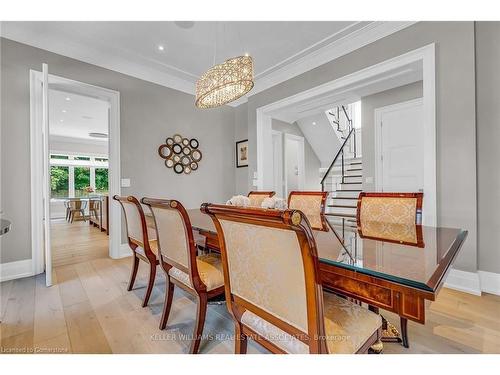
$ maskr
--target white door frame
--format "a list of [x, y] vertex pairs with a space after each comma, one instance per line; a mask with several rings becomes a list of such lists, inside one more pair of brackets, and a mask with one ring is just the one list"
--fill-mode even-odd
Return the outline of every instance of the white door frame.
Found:
[[[290, 106], [300, 104], [313, 98], [318, 100], [329, 96], [352, 84], [377, 77], [379, 75], [415, 62], [422, 62], [423, 88], [423, 120], [426, 125], [424, 135], [426, 142], [423, 156], [425, 165], [434, 170], [431, 174], [428, 170], [428, 179], [426, 185], [426, 194], [436, 196], [437, 192], [436, 173], [436, 88], [435, 55], [435, 44], [433, 43], [387, 60], [302, 92], [266, 105], [256, 109], [256, 126], [257, 186], [259, 190], [269, 190], [272, 185], [272, 172], [266, 162], [272, 155], [271, 121], [273, 113]], [[429, 200], [424, 211], [429, 218], [428, 225], [437, 225], [437, 208], [436, 201]]]
[[[283, 177], [283, 149], [284, 151], [283, 144], [283, 132], [272, 129], [272, 137], [276, 136], [279, 141], [278, 142], [279, 146], [278, 147], [280, 151], [278, 161], [279, 166], [277, 180], [278, 178], [279, 184], [279, 191], [276, 191], [277, 198], [278, 197], [283, 197], [284, 184]], [[274, 143], [273, 146], [273, 169], [274, 167], [274, 161], [275, 163], [274, 156]]]
[[[424, 181], [423, 185], [424, 193], [423, 224], [430, 226], [437, 226], [436, 212], [437, 192], [435, 187], [436, 165], [436, 161], [425, 157], [426, 150], [432, 149], [435, 145], [435, 127], [430, 123], [425, 122], [425, 117], [423, 116], [423, 150], [424, 155], [422, 155], [424, 166]], [[382, 149], [381, 118], [383, 114], [420, 105], [423, 109], [424, 102], [423, 98], [418, 98], [374, 109], [374, 120], [375, 127], [374, 131], [375, 153], [375, 187], [378, 192], [382, 187], [382, 159], [381, 161]]]
[[[30, 164], [31, 184], [31, 221], [32, 265], [33, 274], [38, 274], [44, 272], [43, 223], [43, 201], [39, 193], [43, 187], [43, 161], [38, 155], [43, 155], [42, 128], [40, 123], [42, 106], [42, 92], [41, 88], [42, 72], [30, 70], [30, 150], [31, 160]], [[50, 86], [66, 91], [82, 95], [90, 96], [108, 101], [110, 105], [109, 120], [109, 197], [121, 193], [120, 160], [120, 92], [49, 74]], [[121, 258], [121, 211], [119, 205], [113, 204], [110, 198], [109, 254], [111, 258]]]
[[287, 151], [287, 140], [299, 141], [300, 146], [299, 163], [298, 167], [299, 173], [298, 183], [299, 187], [298, 190], [304, 190], [305, 182], [305, 146], [304, 137], [292, 134], [286, 133], [284, 135], [284, 167], [283, 171], [284, 179], [284, 190], [288, 197], [289, 192], [288, 190], [287, 167], [287, 157], [286, 159]]

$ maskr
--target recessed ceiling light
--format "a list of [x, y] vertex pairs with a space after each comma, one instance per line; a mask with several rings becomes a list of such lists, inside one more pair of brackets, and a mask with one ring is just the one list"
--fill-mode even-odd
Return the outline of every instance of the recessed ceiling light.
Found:
[[158, 47], [157, 47], [159, 51], [164, 51], [164, 49], [165, 49], [163, 45], [158, 45]]
[[88, 133], [89, 137], [96, 138], [108, 138], [108, 135], [104, 133], [93, 132], [89, 132], [91, 133]]
[[72, 99], [70, 97], [66, 97], [65, 99], [66, 101], [70, 101]]
[[312, 125], [316, 125], [316, 122], [312, 122]]
[[82, 118], [88, 120], [90, 120], [94, 118], [92, 117], [87, 115], [83, 115]]
[[63, 122], [65, 121], [62, 119], [60, 119], [61, 124]]
[[64, 108], [62, 111], [62, 113], [66, 113], [67, 112]]

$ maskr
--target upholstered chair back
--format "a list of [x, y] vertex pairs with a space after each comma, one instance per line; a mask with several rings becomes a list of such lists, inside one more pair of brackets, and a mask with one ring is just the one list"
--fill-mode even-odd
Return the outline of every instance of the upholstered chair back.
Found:
[[275, 195], [275, 191], [253, 191], [249, 192], [248, 197], [250, 200], [250, 206], [253, 207], [261, 207], [262, 203], [263, 202], [265, 198], [274, 196]]
[[143, 198], [142, 202], [150, 207], [155, 223], [159, 248], [159, 251], [166, 262], [177, 267], [185, 272], [189, 271], [189, 264], [190, 244], [189, 233], [186, 227], [186, 221], [183, 215], [189, 220], [186, 211], [180, 202], [173, 200], [164, 200], [148, 198]]
[[318, 192], [293, 191], [289, 193], [288, 204], [289, 209], [294, 209], [302, 211], [306, 216], [312, 228], [319, 229], [323, 227], [323, 217], [325, 210], [325, 203], [328, 192]]
[[315, 265], [317, 265], [317, 253], [311, 229], [301, 213], [293, 210], [282, 211], [259, 209], [244, 209], [236, 207], [203, 204], [202, 211], [211, 215], [217, 228], [221, 248], [228, 305], [236, 315], [241, 315], [241, 321], [258, 320], [277, 327], [293, 336], [290, 345], [305, 346], [307, 352], [308, 335], [312, 332], [318, 332], [320, 323], [314, 319], [318, 311], [317, 307], [323, 297], [316, 292], [321, 289], [315, 286]]
[[358, 225], [366, 225], [370, 222], [376, 222], [388, 224], [396, 224], [409, 226], [417, 224], [421, 224], [422, 209], [423, 193], [369, 193], [361, 192], [358, 198], [357, 217]]
[[[116, 195], [112, 198], [116, 200], [121, 204], [124, 213], [127, 231], [127, 235], [130, 241], [143, 248], [145, 243], [148, 243], [147, 232], [145, 228], [144, 214], [141, 206], [139, 202], [135, 197], [131, 196], [125, 197], [121, 197]], [[146, 233], [145, 237], [144, 235], [145, 231]]]

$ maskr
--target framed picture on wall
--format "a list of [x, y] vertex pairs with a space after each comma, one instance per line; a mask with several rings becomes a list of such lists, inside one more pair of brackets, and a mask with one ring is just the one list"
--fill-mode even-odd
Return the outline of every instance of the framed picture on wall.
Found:
[[248, 167], [248, 140], [249, 139], [236, 142], [236, 167], [239, 168], [244, 167]]

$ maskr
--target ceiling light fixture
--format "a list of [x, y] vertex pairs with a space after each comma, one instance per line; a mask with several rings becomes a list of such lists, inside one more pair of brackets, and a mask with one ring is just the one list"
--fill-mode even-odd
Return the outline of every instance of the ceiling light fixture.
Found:
[[316, 122], [312, 122], [312, 125], [316, 125]]
[[66, 101], [70, 101], [71, 100], [70, 97], [66, 97], [65, 99]]
[[196, 83], [196, 98], [195, 105], [199, 108], [211, 108], [218, 107], [238, 99], [250, 91], [254, 85], [254, 78], [253, 59], [247, 54], [229, 59], [218, 65], [215, 64], [217, 47], [216, 49], [217, 34], [215, 31], [214, 66], [203, 74]]
[[163, 45], [158, 45], [158, 47], [157, 47], [159, 51], [164, 51], [164, 49], [165, 49]]
[[66, 113], [67, 112], [64, 108], [62, 111], [62, 113]]
[[94, 132], [90, 132], [88, 133], [89, 137], [96, 138], [108, 138], [108, 135], [104, 133]]

